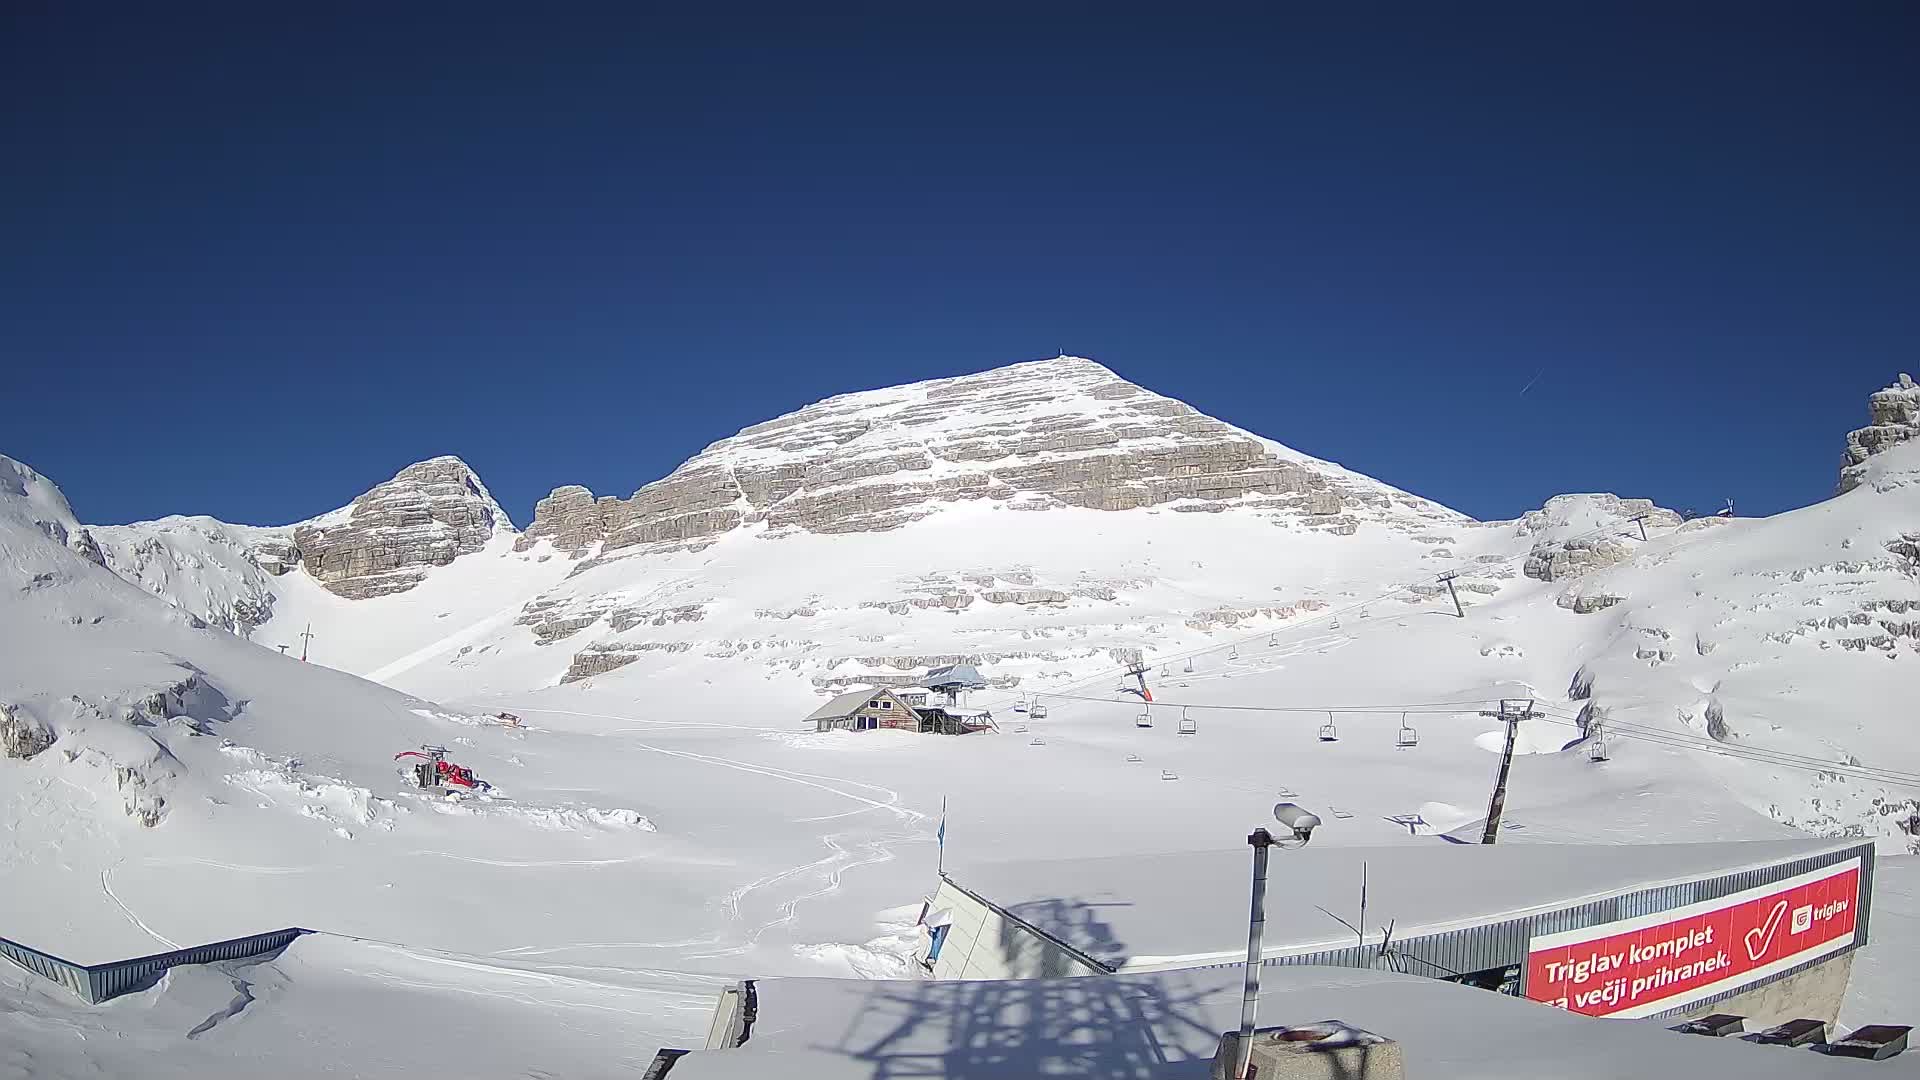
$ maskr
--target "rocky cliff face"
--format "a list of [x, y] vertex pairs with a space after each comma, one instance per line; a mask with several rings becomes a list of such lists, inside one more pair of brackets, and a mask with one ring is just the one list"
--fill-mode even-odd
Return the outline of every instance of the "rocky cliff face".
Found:
[[1351, 534], [1366, 520], [1401, 526], [1420, 520], [1461, 520], [1450, 510], [1248, 433], [1127, 382], [1092, 360], [1064, 357], [964, 376], [834, 397], [723, 439], [628, 499], [598, 498], [581, 486], [559, 488], [540, 503], [520, 548], [545, 539], [574, 557], [633, 548], [656, 551], [700, 547], [730, 530], [757, 526], [764, 534], [882, 532], [925, 517], [947, 504], [988, 499], [1025, 511], [1074, 506], [1109, 511], [1162, 506], [1185, 512], [1214, 512], [1236, 506], [1308, 528]]
[[[348, 507], [294, 528], [291, 542], [306, 570], [338, 596], [357, 599], [404, 591], [417, 585], [428, 569], [480, 550], [498, 532], [512, 532], [512, 523], [475, 474], [460, 458], [445, 456], [414, 464], [361, 496]], [[276, 551], [277, 560], [287, 557]]]
[[1873, 394], [1869, 400], [1870, 424], [1848, 434], [1838, 487], [1839, 492], [1844, 493], [1860, 485], [1865, 478], [1867, 458], [1920, 435], [1920, 389], [1909, 374], [1901, 373], [1893, 384]]

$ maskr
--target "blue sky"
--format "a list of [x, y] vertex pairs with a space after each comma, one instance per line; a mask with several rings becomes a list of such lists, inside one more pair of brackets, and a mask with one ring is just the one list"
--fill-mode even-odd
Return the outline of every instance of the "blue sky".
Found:
[[179, 512], [274, 524], [333, 508], [417, 458], [462, 455], [522, 524], [547, 489], [572, 482], [623, 496], [734, 430], [837, 392], [972, 371], [1069, 350], [1224, 419], [1482, 517], [1512, 517], [1560, 491], [1609, 490], [1675, 505], [1771, 512], [1825, 498], [1869, 391], [1920, 365], [1920, 73], [1920, 6], [1776, 3], [1162, 7], [1138, 16], [1093, 5], [781, 14], [738, 5], [712, 17], [638, 5], [114, 5], [8, 4], [0, 23], [0, 447], [58, 480], [86, 520], [112, 522]]

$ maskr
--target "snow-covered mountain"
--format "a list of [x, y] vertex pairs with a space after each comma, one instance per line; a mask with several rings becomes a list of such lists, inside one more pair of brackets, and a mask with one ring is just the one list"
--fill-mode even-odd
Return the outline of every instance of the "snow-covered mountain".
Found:
[[[827, 400], [727, 438], [624, 500], [563, 487], [541, 502], [523, 534], [458, 458], [420, 462], [343, 508], [289, 526], [253, 527], [183, 517], [122, 526], [82, 526], [57, 488], [20, 463], [0, 458], [0, 783], [0, 868], [35, 888], [0, 892], [0, 931], [90, 961], [292, 923], [450, 953], [498, 978], [609, 980], [660, 1002], [663, 1040], [703, 1024], [710, 982], [742, 974], [903, 974], [941, 802], [951, 801], [950, 849], [1044, 858], [1098, 835], [1116, 853], [1235, 843], [1281, 789], [1342, 812], [1315, 843], [1420, 843], [1395, 816], [1419, 813], [1422, 833], [1472, 827], [1485, 802], [1500, 726], [1481, 714], [1501, 697], [1535, 698], [1507, 799], [1514, 842], [1741, 839], [1810, 831], [1876, 836], [1890, 853], [1912, 847], [1920, 760], [1901, 709], [1920, 680], [1920, 443], [1882, 432], [1849, 440], [1850, 491], [1775, 518], [1686, 520], [1647, 501], [1566, 494], [1513, 521], [1485, 523], [1196, 413], [1087, 361], [1065, 358]], [[1003, 732], [964, 739], [803, 732], [799, 719], [842, 686], [913, 682], [930, 664], [979, 663]], [[500, 787], [500, 800], [448, 804], [407, 789], [391, 755], [436, 742]], [[1142, 729], [1118, 674], [1144, 658], [1161, 723]], [[1050, 704], [1045, 721], [1010, 711], [1022, 696]], [[502, 707], [525, 719], [512, 729], [487, 722]], [[1876, 397], [1873, 428], [1899, 427]]]
[[[1799, 701], [1831, 706], [1841, 694], [1892, 695], [1911, 674], [1910, 568], [1900, 555], [1901, 449], [1913, 426], [1910, 379], [1873, 395], [1868, 426], [1849, 436], [1842, 486], [1869, 490], [1766, 522], [1682, 518], [1649, 502], [1604, 495], [1562, 496], [1512, 522], [1485, 523], [1227, 424], [1128, 382], [1091, 360], [1064, 357], [828, 399], [725, 438], [624, 500], [566, 486], [540, 501], [522, 534], [465, 463], [449, 456], [410, 466], [344, 508], [292, 526], [264, 530], [196, 518], [81, 530], [113, 570], [206, 621], [329, 664], [430, 697], [480, 701], [559, 686], [727, 685], [742, 704], [801, 715], [816, 696], [867, 682], [908, 683], [929, 665], [980, 662], [1001, 689], [1027, 693], [1075, 683], [1123, 660], [1177, 656], [1250, 635], [1275, 635], [1322, 612], [1401, 587], [1372, 613], [1451, 610], [1443, 572], [1468, 607], [1551, 597], [1543, 626], [1515, 626], [1491, 656], [1565, 640], [1528, 688], [1575, 687], [1582, 716], [1612, 716], [1618, 734], [1640, 725], [1841, 762], [1903, 759], [1892, 725], [1863, 714], [1852, 736], [1800, 715]], [[1900, 831], [1904, 800], [1854, 789], [1810, 795], [1795, 778], [1734, 783], [1752, 808], [1817, 831]], [[1848, 656], [1775, 656], [1787, 646]], [[1868, 652], [1883, 663], [1851, 671]]]

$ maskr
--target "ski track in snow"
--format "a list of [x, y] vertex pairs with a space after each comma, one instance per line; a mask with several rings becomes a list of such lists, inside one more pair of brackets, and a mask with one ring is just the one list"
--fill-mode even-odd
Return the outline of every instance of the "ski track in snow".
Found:
[[134, 925], [157, 941], [174, 950], [184, 948], [180, 944], [158, 933], [130, 909], [113, 890], [111, 883], [112, 866], [101, 870], [100, 880], [101, 886], [105, 894]]
[[469, 863], [506, 868], [596, 867], [634, 863], [659, 857], [651, 853], [626, 857], [601, 859], [549, 860], [520, 861], [469, 856], [440, 851], [419, 850], [406, 853], [410, 856], [442, 858]]
[[521, 714], [537, 714], [542, 713], [621, 721], [627, 723], [677, 729], [716, 729], [734, 731], [785, 732], [788, 728], [754, 727], [681, 721], [655, 720], [627, 716], [545, 708], [522, 707], [517, 711]]
[[[719, 905], [733, 921], [743, 920], [742, 904], [750, 895], [783, 882], [821, 875], [824, 883], [813, 890], [788, 897], [777, 904], [774, 918], [746, 932], [743, 944], [708, 952], [687, 954], [690, 959], [707, 959], [742, 954], [752, 948], [769, 929], [793, 923], [801, 903], [837, 893], [847, 870], [888, 862], [895, 858], [892, 848], [896, 844], [922, 841], [926, 838], [911, 834], [893, 834], [868, 840], [850, 841], [854, 833], [842, 832], [821, 837], [830, 854], [821, 858], [770, 874], [730, 890]], [[862, 804], [861, 809], [844, 814], [794, 820], [801, 822], [832, 820], [875, 810], [887, 810], [909, 829], [928, 819], [926, 814], [899, 806], [900, 794], [893, 789], [840, 777], [782, 769], [634, 741], [626, 744], [658, 754], [751, 773], [819, 790]], [[556, 710], [526, 710], [627, 721], [634, 718]], [[848, 840], [867, 854], [857, 859], [840, 841]], [[879, 800], [844, 789], [835, 784], [879, 793]]]

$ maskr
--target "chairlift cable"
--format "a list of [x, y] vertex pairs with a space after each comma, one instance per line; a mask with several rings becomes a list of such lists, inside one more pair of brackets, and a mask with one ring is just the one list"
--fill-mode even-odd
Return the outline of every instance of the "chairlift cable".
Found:
[[[1425, 582], [1431, 575], [1423, 575], [1419, 579], [1386, 592], [1339, 608], [1333, 608], [1286, 627], [1288, 632], [1304, 629], [1319, 623], [1336, 619], [1339, 615], [1394, 598]], [[1191, 659], [1257, 640], [1262, 634], [1256, 633], [1242, 638], [1207, 646], [1190, 652], [1174, 654], [1160, 658], [1163, 665], [1185, 659], [1191, 672]], [[1114, 677], [1115, 670], [1124, 675], [1126, 668], [1109, 670], [1063, 687], [1058, 692], [1046, 692], [1054, 696], [1069, 697], [1063, 692], [1081, 688]], [[1616, 530], [1615, 525], [1604, 525], [1560, 540], [1561, 545]], [[1476, 564], [1476, 569], [1483, 571], [1491, 567], [1523, 563], [1533, 555], [1530, 551], [1495, 563]], [[1684, 521], [1666, 536], [1686, 526]], [[1271, 630], [1268, 635], [1277, 637], [1279, 630]], [[1001, 698], [989, 703], [997, 703], [1007, 699]]]

